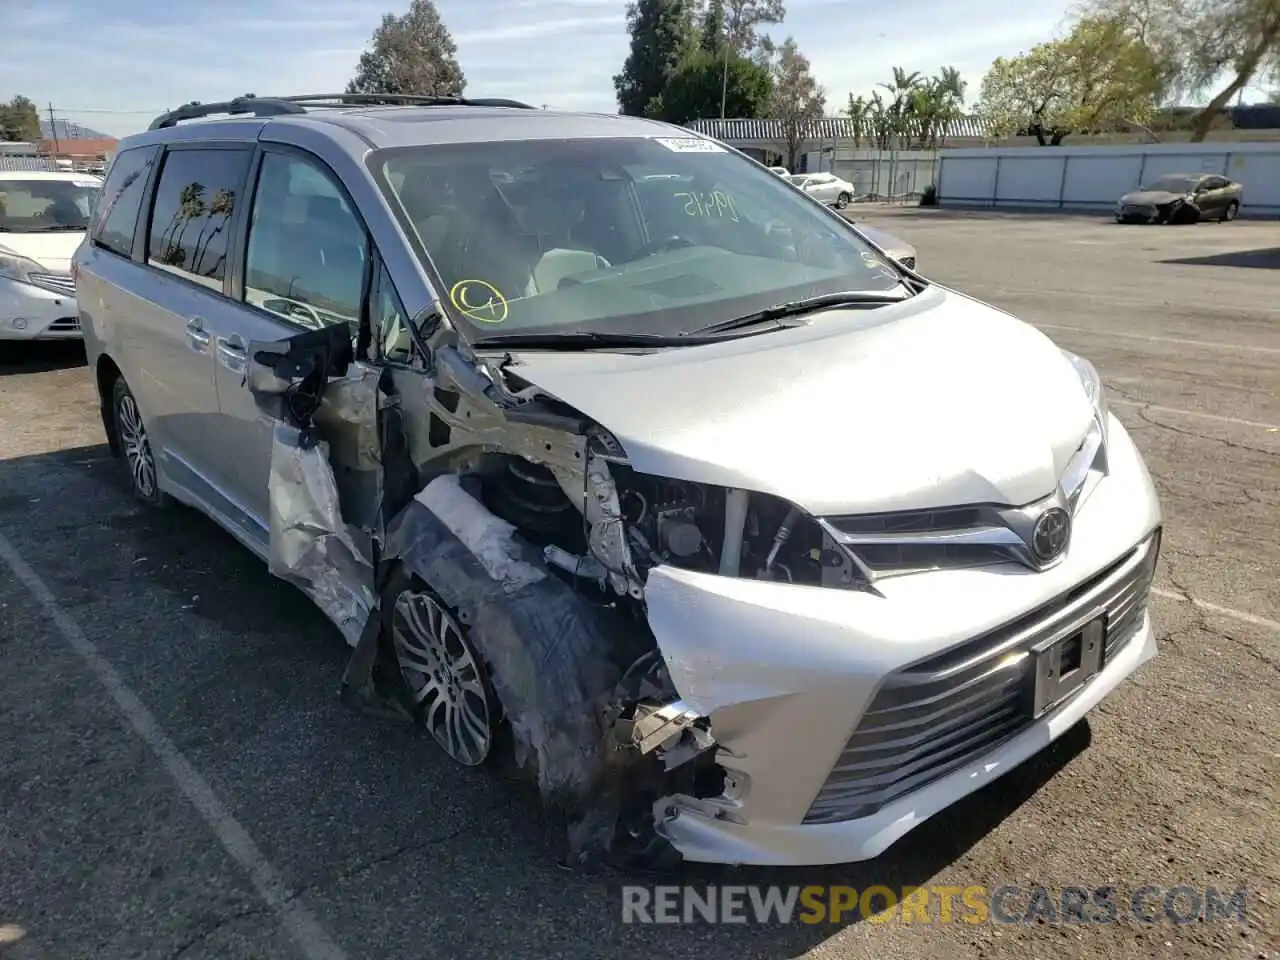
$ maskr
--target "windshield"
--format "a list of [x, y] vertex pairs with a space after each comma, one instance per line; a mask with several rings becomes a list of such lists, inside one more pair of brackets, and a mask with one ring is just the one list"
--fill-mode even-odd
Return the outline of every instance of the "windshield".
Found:
[[101, 185], [91, 180], [35, 179], [26, 180], [0, 179], [0, 232], [33, 232], [82, 231], [86, 229]]
[[710, 141], [689, 138], [635, 139], [492, 142], [400, 148], [374, 155], [373, 166], [408, 229], [418, 236], [452, 306], [481, 335], [573, 333], [677, 335], [783, 302], [851, 290], [881, 292], [898, 291], [902, 275], [849, 228], [764, 168]]
[[1184, 194], [1193, 192], [1199, 182], [1199, 178], [1176, 175], [1172, 175], [1160, 178], [1143, 187], [1144, 191]]

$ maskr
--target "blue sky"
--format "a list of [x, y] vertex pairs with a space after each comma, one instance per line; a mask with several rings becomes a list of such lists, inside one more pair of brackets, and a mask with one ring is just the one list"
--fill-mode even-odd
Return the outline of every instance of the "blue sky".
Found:
[[[155, 113], [194, 99], [209, 102], [248, 92], [259, 94], [341, 91], [382, 13], [407, 8], [407, 0], [241, 0], [162, 6], [127, 0], [42, 0], [15, 8], [22, 0], [0, 0], [11, 7], [5, 14], [5, 55], [0, 60], [0, 99], [19, 93], [33, 98], [44, 110], [51, 101], [58, 115], [117, 137], [144, 128]], [[828, 94], [829, 112], [838, 112], [851, 92], [864, 93], [890, 78], [893, 65], [931, 73], [944, 64], [958, 66], [975, 96], [983, 73], [994, 56], [1015, 54], [1048, 37], [1063, 24], [1069, 0], [915, 0], [859, 5], [846, 0], [789, 0], [787, 21], [771, 31], [777, 40], [793, 34]], [[558, 109], [616, 111], [611, 79], [626, 55], [625, 0], [437, 0], [437, 7], [456, 40], [470, 95], [512, 97]]]

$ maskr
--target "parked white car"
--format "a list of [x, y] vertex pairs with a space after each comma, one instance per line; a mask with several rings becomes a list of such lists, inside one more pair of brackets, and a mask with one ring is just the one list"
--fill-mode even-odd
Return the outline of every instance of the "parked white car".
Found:
[[0, 171], [0, 340], [80, 339], [81, 333], [73, 279], [70, 273], [71, 257], [81, 243], [103, 181], [89, 174], [33, 171]]
[[826, 204], [842, 209], [854, 200], [854, 188], [851, 183], [830, 173], [793, 174], [786, 178], [799, 189]]
[[768, 168], [772, 173], [785, 178], [790, 177], [790, 172], [786, 167], [776, 166], [772, 166]]

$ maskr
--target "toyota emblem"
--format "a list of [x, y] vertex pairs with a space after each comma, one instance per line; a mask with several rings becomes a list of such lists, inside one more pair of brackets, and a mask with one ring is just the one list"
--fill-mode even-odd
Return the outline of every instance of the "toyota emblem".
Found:
[[1032, 550], [1039, 563], [1048, 563], [1059, 558], [1066, 549], [1070, 537], [1071, 517], [1065, 510], [1059, 507], [1052, 507], [1044, 512], [1037, 521], [1033, 530], [1031, 541]]

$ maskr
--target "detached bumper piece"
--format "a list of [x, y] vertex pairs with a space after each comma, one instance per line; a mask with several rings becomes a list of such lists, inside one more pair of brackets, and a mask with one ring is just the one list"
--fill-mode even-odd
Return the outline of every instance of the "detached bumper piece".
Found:
[[1071, 698], [1131, 640], [1142, 625], [1159, 549], [1159, 529], [1119, 561], [1050, 604], [994, 632], [891, 675], [874, 698], [804, 818], [806, 824], [832, 823], [870, 816], [888, 804], [992, 750]]

